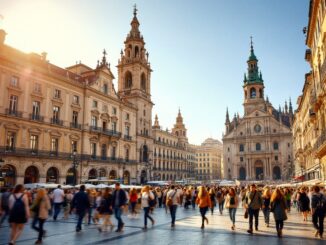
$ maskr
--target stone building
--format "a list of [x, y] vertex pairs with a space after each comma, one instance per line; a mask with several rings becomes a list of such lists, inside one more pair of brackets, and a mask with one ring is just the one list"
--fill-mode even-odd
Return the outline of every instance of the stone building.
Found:
[[150, 78], [151, 70], [143, 38], [139, 30], [139, 24], [135, 8], [130, 31], [124, 43], [125, 47], [118, 62], [118, 91], [113, 86], [114, 77], [107, 59], [107, 53], [103, 51], [103, 56], [94, 69], [84, 64], [80, 63], [67, 68], [58, 67], [47, 60], [46, 54], [24, 53], [6, 44], [5, 39], [6, 34], [4, 30], [0, 30], [0, 99], [0, 150], [1, 172], [0, 185], [13, 185], [17, 183], [51, 182], [73, 184], [89, 179], [102, 179], [119, 180], [125, 183], [143, 183], [150, 179], [150, 166], [152, 159], [153, 145], [151, 117], [153, 104], [151, 100], [151, 82]]
[[157, 115], [156, 115], [154, 124], [152, 128], [153, 135], [154, 141], [154, 152], [153, 173], [152, 177], [154, 180], [173, 181], [177, 180], [181, 181], [182, 180], [186, 181], [187, 180], [194, 179], [195, 157], [195, 153], [194, 150], [188, 142], [187, 133], [180, 110], [176, 119], [176, 123], [172, 129], [172, 131], [162, 129], [159, 123]]
[[196, 158], [196, 170], [195, 168], [196, 176], [196, 180], [209, 182], [215, 180], [222, 179], [222, 167], [223, 151], [223, 147], [222, 143], [218, 140], [210, 138], [208, 138], [199, 146], [195, 146]]
[[291, 102], [285, 104], [284, 108], [276, 110], [269, 101], [268, 97], [264, 98], [264, 81], [258, 67], [258, 60], [255, 55], [253, 46], [251, 42], [250, 56], [247, 62], [248, 66], [247, 74], [244, 75], [243, 87], [244, 93], [244, 114], [241, 118], [237, 112], [234, 116], [231, 122], [230, 120], [228, 110], [226, 111], [225, 132], [223, 136], [223, 144], [224, 178], [228, 179], [251, 180], [270, 180], [287, 179], [292, 176], [292, 168], [293, 164], [292, 151], [292, 135], [291, 128], [293, 117], [293, 110]]
[[311, 67], [311, 71], [305, 75], [305, 79], [302, 92], [298, 99], [298, 109], [296, 110], [293, 128], [295, 164], [296, 170], [296, 177], [300, 179], [321, 179], [325, 180], [326, 172], [326, 112], [326, 98], [325, 94], [326, 84], [326, 37], [325, 39], [326, 25], [325, 17], [326, 9], [326, 1], [312, 0], [310, 2], [308, 27], [303, 29], [306, 34], [306, 44], [308, 47], [305, 54], [305, 58]]

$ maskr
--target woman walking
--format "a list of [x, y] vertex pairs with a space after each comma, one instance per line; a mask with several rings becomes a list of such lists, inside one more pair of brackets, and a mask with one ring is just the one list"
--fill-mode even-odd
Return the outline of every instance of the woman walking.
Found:
[[148, 217], [151, 221], [153, 226], [155, 223], [155, 222], [153, 218], [149, 215], [150, 209], [150, 202], [152, 199], [153, 201], [155, 197], [154, 194], [150, 190], [149, 186], [144, 186], [142, 190], [141, 199], [141, 205], [144, 211], [144, 225], [143, 229], [146, 230], [147, 230], [147, 219]]
[[264, 216], [265, 223], [266, 227], [269, 227], [270, 215], [270, 208], [271, 192], [270, 190], [267, 186], [264, 191], [262, 196], [263, 202], [262, 209]]
[[207, 187], [201, 186], [199, 188], [198, 196], [196, 202], [198, 204], [202, 218], [202, 224], [201, 229], [203, 229], [205, 228], [204, 224], [205, 220], [208, 225], [208, 220], [206, 216], [205, 217], [207, 210], [208, 212], [208, 208], [212, 206], [210, 197], [206, 188]]
[[308, 221], [308, 213], [310, 210], [310, 201], [306, 193], [304, 188], [301, 188], [300, 192], [298, 194], [298, 201], [300, 212], [301, 212], [303, 217], [303, 221]]
[[136, 218], [137, 214], [136, 210], [136, 206], [138, 201], [138, 194], [136, 189], [134, 188], [133, 187], [130, 191], [129, 195], [130, 199], [129, 198], [131, 210], [131, 216], [132, 218]]
[[281, 191], [277, 188], [273, 193], [271, 199], [271, 211], [273, 212], [276, 225], [276, 228], [278, 237], [282, 237], [282, 232], [284, 224], [284, 220], [287, 220], [287, 213], [286, 215], [287, 206], [285, 198]]
[[98, 228], [99, 232], [106, 231], [107, 231], [108, 226], [109, 224], [111, 228], [111, 232], [113, 230], [114, 226], [110, 218], [113, 213], [113, 200], [114, 202], [110, 189], [108, 188], [106, 188], [103, 193], [99, 208], [98, 209], [100, 216], [103, 220], [102, 226]]
[[211, 213], [213, 216], [215, 205], [216, 207], [216, 194], [214, 188], [211, 188], [209, 191], [210, 201], [211, 199], [211, 203], [210, 210], [211, 208]]
[[9, 197], [9, 207], [10, 211], [9, 218], [9, 222], [11, 227], [10, 240], [9, 245], [14, 245], [17, 239], [18, 239], [22, 232], [24, 228], [25, 223], [27, 222], [30, 216], [29, 203], [27, 195], [24, 194], [24, 189], [23, 185], [19, 184], [14, 188], [13, 194]]
[[[34, 218], [32, 224], [32, 228], [38, 232], [38, 238], [35, 244], [41, 244], [46, 231], [43, 228], [45, 222], [48, 217], [51, 206], [50, 201], [48, 197], [45, 189], [41, 188], [42, 189], [38, 189], [36, 196], [36, 197], [31, 208], [32, 211], [34, 211]], [[40, 225], [36, 226], [37, 222]]]
[[239, 199], [237, 195], [236, 194], [235, 190], [233, 187], [229, 189], [229, 193], [227, 195], [225, 199], [225, 207], [229, 209], [230, 221], [231, 219], [232, 224], [231, 229], [234, 230], [235, 230], [235, 223], [236, 211], [239, 203]]

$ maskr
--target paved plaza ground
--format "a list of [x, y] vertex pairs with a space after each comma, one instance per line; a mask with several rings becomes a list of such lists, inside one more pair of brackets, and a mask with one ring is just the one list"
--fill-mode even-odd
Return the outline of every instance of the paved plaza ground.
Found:
[[[314, 239], [314, 231], [310, 218], [308, 222], [303, 222], [301, 216], [295, 211], [291, 212], [288, 219], [285, 224], [284, 232], [284, 237], [280, 239], [276, 235], [273, 216], [271, 214], [271, 225], [269, 228], [265, 227], [261, 211], [260, 213], [260, 231], [256, 232], [252, 235], [247, 234], [248, 220], [243, 219], [243, 209], [238, 209], [237, 215], [236, 230], [232, 232], [228, 212], [225, 210], [222, 216], [217, 211], [212, 215], [208, 212], [209, 223], [204, 231], [200, 229], [201, 219], [198, 209], [194, 210], [190, 209], [179, 208], [177, 212], [177, 220], [175, 229], [171, 229], [170, 224], [170, 215], [165, 213], [165, 210], [157, 208], [153, 216], [156, 221], [155, 225], [146, 231], [142, 231], [143, 223], [143, 217], [141, 216], [137, 219], [130, 219], [126, 214], [123, 218], [126, 225], [123, 233], [109, 232], [98, 233], [96, 225], [84, 225], [81, 233], [75, 233], [75, 218], [71, 217], [68, 221], [61, 220], [53, 222], [51, 218], [46, 222], [45, 227], [47, 231], [47, 235], [42, 244], [63, 244], [67, 245], [72, 244], [84, 245], [103, 244], [120, 244], [128, 245], [140, 244], [144, 245], [149, 244], [161, 245], [176, 244], [260, 244], [266, 244], [270, 245], [277, 244], [304, 244], [308, 245], [313, 244], [326, 244], [326, 240]], [[22, 235], [17, 244], [34, 244], [38, 234], [27, 225]], [[5, 225], [4, 227], [0, 228], [0, 245], [8, 243], [9, 227]], [[112, 217], [113, 223], [117, 221]]]

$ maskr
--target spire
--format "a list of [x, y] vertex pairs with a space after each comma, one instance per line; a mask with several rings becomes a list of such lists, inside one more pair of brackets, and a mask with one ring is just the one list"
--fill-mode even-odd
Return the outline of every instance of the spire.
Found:
[[269, 103], [269, 98], [270, 97], [266, 96], [266, 102]]
[[156, 113], [155, 118], [154, 124], [153, 128], [157, 129], [161, 128], [160, 127], [157, 114]]
[[285, 101], [285, 103], [284, 110], [287, 115], [288, 112], [288, 108], [287, 101]]
[[258, 60], [255, 55], [254, 52], [252, 37], [249, 38], [251, 38], [250, 47], [250, 55], [248, 61], [247, 59], [248, 69], [248, 74], [245, 80], [248, 84], [251, 83], [263, 83], [262, 74], [263, 73], [259, 72], [258, 65]]
[[253, 60], [257, 61], [257, 59], [254, 53], [253, 43], [252, 39], [252, 35], [250, 38], [251, 39], [250, 44], [250, 56], [248, 61]]
[[289, 111], [290, 115], [293, 115], [293, 109], [291, 101], [291, 96], [289, 99]]
[[103, 53], [103, 56], [101, 62], [98, 61], [97, 64], [97, 68], [108, 67], [109, 69], [109, 63], [107, 61], [106, 57], [107, 53], [105, 49], [104, 49], [102, 53]]
[[227, 124], [230, 123], [229, 117], [228, 106], [226, 109], [226, 119], [225, 123]]
[[181, 114], [180, 108], [179, 107], [178, 115], [176, 120], [177, 124], [182, 124], [183, 122], [183, 118]]
[[129, 38], [138, 39], [142, 39], [142, 36], [140, 35], [139, 26], [140, 25], [138, 20], [137, 17], [137, 12], [138, 10], [136, 4], [134, 6], [133, 14], [134, 16], [131, 22], [131, 29], [129, 35], [128, 33], [127, 41]]

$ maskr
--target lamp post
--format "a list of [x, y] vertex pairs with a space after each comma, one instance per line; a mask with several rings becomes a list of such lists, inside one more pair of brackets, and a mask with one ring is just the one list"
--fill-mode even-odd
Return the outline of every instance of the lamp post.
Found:
[[78, 163], [76, 157], [77, 153], [75, 149], [73, 152], [73, 167], [72, 165], [73, 169], [74, 176], [73, 181], [73, 182], [74, 187], [77, 183], [77, 171]]

